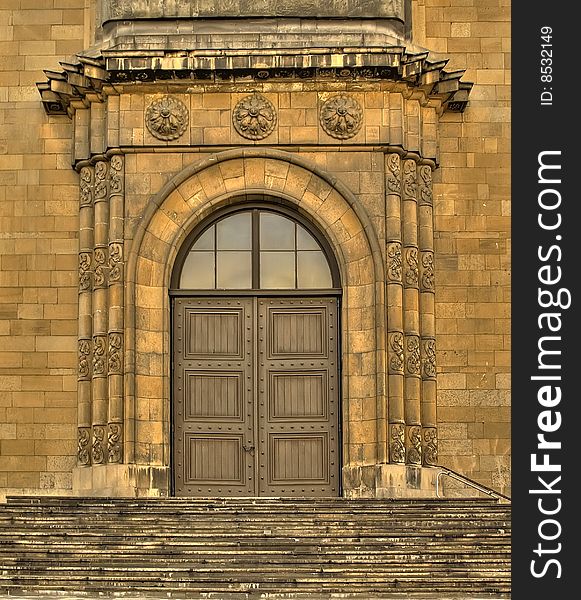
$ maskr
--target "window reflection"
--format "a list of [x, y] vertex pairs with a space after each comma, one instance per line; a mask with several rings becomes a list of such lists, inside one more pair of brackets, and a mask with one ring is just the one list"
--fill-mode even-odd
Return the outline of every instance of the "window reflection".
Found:
[[260, 214], [260, 250], [295, 250], [295, 223], [289, 219], [274, 213], [265, 212]]
[[320, 248], [318, 243], [312, 235], [307, 231], [301, 225], [297, 224], [297, 250], [319, 250]]
[[295, 252], [260, 252], [260, 289], [293, 289], [296, 287], [295, 274]]
[[215, 244], [215, 226], [213, 225], [205, 231], [196, 241], [192, 249], [193, 251], [202, 250], [214, 250]]
[[250, 251], [243, 252], [227, 251], [217, 251], [217, 282], [216, 287], [219, 289], [252, 289], [251, 255]]
[[185, 261], [182, 270], [180, 285], [182, 289], [215, 289], [215, 258], [213, 252], [190, 252]]
[[217, 250], [251, 250], [251, 212], [244, 212], [235, 214], [222, 220], [217, 223]]
[[299, 251], [297, 254], [297, 288], [328, 288], [332, 287], [332, 281], [331, 274], [326, 257], [321, 251]]
[[333, 287], [331, 271], [326, 257], [315, 237], [304, 227], [290, 218], [267, 210], [252, 209], [229, 215], [207, 228], [195, 241], [183, 264], [179, 288], [195, 290], [222, 289], [242, 290], [251, 289], [255, 286], [259, 289], [324, 289]]

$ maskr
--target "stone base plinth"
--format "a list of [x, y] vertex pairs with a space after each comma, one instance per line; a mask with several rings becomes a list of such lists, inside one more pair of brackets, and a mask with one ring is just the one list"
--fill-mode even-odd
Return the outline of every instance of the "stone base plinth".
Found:
[[377, 464], [379, 465], [356, 466], [347, 466], [343, 468], [344, 497], [351, 498], [437, 498], [436, 490], [437, 478], [440, 469], [432, 467], [390, 464]]
[[78, 496], [105, 497], [161, 497], [169, 495], [170, 472], [168, 467], [158, 466], [117, 464], [107, 464], [88, 467], [78, 467], [73, 470], [73, 495]]

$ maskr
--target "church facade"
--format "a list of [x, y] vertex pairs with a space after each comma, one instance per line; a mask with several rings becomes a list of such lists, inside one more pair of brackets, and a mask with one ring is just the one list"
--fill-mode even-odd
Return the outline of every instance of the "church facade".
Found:
[[509, 8], [498, 0], [468, 2], [417, 0], [327, 2], [323, 8], [308, 2], [62, 0], [0, 3], [1, 62], [0, 183], [0, 486], [4, 494], [22, 493], [130, 496], [350, 496], [402, 497], [434, 495], [444, 466], [505, 494], [510, 491], [510, 317]]

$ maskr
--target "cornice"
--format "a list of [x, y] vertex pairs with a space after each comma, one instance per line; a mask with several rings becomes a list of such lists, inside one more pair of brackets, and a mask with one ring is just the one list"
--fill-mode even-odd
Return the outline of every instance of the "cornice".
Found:
[[183, 51], [167, 50], [118, 50], [114, 48], [93, 52], [93, 56], [79, 54], [75, 63], [61, 62], [62, 71], [45, 71], [46, 81], [37, 84], [47, 115], [72, 115], [76, 107], [105, 100], [104, 86], [113, 84], [118, 91], [126, 84], [146, 83], [150, 84], [176, 82], [218, 83], [222, 82], [241, 83], [273, 81], [290, 82], [305, 81], [350, 82], [362, 84], [366, 82], [388, 81], [403, 83], [409, 90], [423, 93], [428, 101], [436, 101], [445, 111], [464, 112], [473, 83], [462, 82], [463, 70], [445, 71], [448, 60], [432, 60], [428, 51], [421, 51], [401, 44], [388, 47], [299, 48], [255, 50], [237, 49]]

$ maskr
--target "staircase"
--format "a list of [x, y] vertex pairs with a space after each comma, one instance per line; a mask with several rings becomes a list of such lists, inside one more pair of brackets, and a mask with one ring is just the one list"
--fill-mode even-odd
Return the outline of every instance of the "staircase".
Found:
[[82, 598], [116, 597], [135, 598], [199, 598], [220, 600], [271, 599], [450, 599], [510, 598], [510, 505], [488, 500], [426, 500], [230, 498], [226, 499], [125, 499], [12, 497], [0, 507], [0, 596]]

